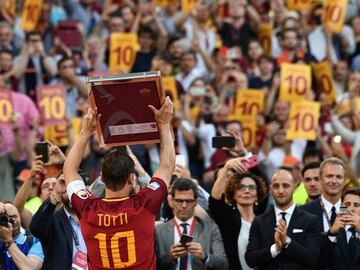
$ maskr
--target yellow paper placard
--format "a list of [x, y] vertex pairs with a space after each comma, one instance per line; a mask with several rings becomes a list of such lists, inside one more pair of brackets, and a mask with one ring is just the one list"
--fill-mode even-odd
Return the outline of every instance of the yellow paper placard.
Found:
[[237, 91], [235, 107], [234, 106], [234, 111], [235, 117], [239, 119], [239, 120], [246, 119], [250, 116], [255, 115], [259, 112], [263, 111], [264, 107], [264, 102], [265, 94], [264, 90], [242, 89]]
[[181, 5], [182, 11], [184, 14], [188, 14], [189, 13], [196, 7], [197, 1], [195, 0], [181, 0]]
[[344, 24], [346, 16], [347, 10], [347, 6], [348, 0], [325, 0], [324, 7], [323, 18], [323, 23], [325, 27], [335, 33], [339, 33], [342, 31]]
[[314, 63], [310, 65], [313, 69], [315, 77], [317, 81], [317, 92], [321, 91], [326, 96], [324, 97], [328, 100], [336, 100], [336, 93], [334, 84], [332, 78], [332, 70], [329, 62], [328, 61], [324, 61], [320, 63]]
[[271, 23], [266, 23], [262, 22], [264, 23], [260, 23], [258, 29], [258, 38], [264, 50], [267, 54], [271, 54], [272, 52], [272, 38], [273, 24]]
[[112, 33], [110, 39], [110, 53], [109, 66], [110, 72], [116, 73], [117, 72], [128, 72], [133, 65], [136, 57], [136, 50], [138, 46], [137, 39], [137, 35], [134, 33]]
[[5, 0], [5, 7], [7, 11], [11, 16], [15, 16], [16, 14], [16, 1], [14, 0]]
[[179, 100], [176, 85], [176, 81], [174, 77], [175, 76], [166, 76], [162, 77], [162, 84], [164, 91], [166, 95], [171, 95], [170, 97], [173, 102], [175, 102]]
[[250, 149], [255, 146], [256, 146], [256, 141], [257, 121], [257, 114], [252, 113], [254, 114], [250, 115], [245, 116], [247, 117], [238, 117], [241, 115], [235, 115], [229, 116], [229, 121], [233, 120], [237, 120], [241, 122], [242, 130], [242, 137], [244, 145], [246, 148]]
[[22, 29], [26, 31], [30, 31], [34, 30], [37, 25], [39, 18], [41, 13], [43, 0], [25, 0], [25, 1], [21, 17], [21, 25]]
[[[344, 99], [337, 105], [336, 112], [338, 115], [342, 115], [348, 113], [352, 112], [351, 111], [350, 103], [349, 99]], [[355, 98], [355, 103], [356, 111], [359, 112], [360, 110], [360, 97], [356, 97], [358, 98]]]
[[[70, 142], [69, 140], [68, 131], [66, 125], [57, 125], [55, 126], [46, 126], [45, 129], [44, 136], [45, 140], [47, 140], [61, 147], [64, 146], [68, 146]], [[81, 126], [81, 118], [77, 117], [71, 119], [72, 130], [75, 141], [78, 137], [80, 132]]]
[[306, 9], [310, 9], [321, 1], [317, 0], [287, 0], [287, 5], [288, 9], [293, 10], [302, 11], [300, 10]]
[[281, 64], [281, 72], [280, 79], [281, 83], [280, 88], [280, 100], [285, 101], [293, 101], [306, 98], [306, 95], [311, 88], [311, 70], [310, 66], [302, 64]]
[[153, 2], [155, 6], [159, 6], [164, 8], [177, 3], [179, 1], [175, 0], [153, 0]]
[[11, 91], [7, 89], [0, 89], [0, 126], [6, 126], [10, 124], [11, 123], [11, 119], [13, 115], [13, 107], [11, 95]]
[[293, 102], [291, 105], [290, 115], [289, 120], [290, 118], [290, 127], [287, 131], [286, 135], [286, 139], [291, 140], [295, 139], [299, 139], [316, 140], [316, 130], [318, 126], [318, 122], [320, 111], [320, 103], [306, 100], [301, 101]]

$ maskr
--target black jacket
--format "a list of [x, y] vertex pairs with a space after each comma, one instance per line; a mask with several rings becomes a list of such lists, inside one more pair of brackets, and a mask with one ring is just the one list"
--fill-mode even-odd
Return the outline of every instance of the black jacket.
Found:
[[276, 222], [275, 211], [272, 209], [265, 213], [255, 218], [250, 229], [249, 243], [245, 255], [246, 262], [251, 267], [259, 266], [259, 269], [278, 269], [305, 270], [316, 269], [320, 251], [320, 238], [321, 230], [319, 222], [315, 216], [296, 207], [290, 220], [287, 230], [287, 235], [291, 238], [291, 242], [287, 248], [282, 250], [280, 254], [273, 258], [270, 251], [271, 246], [274, 244], [274, 235]]
[[58, 270], [71, 269], [72, 262], [73, 246], [72, 230], [70, 222], [63, 208], [55, 212], [56, 205], [51, 204], [49, 200], [46, 200], [42, 205], [32, 219], [30, 226], [31, 231], [34, 236], [40, 239], [44, 251], [45, 257], [42, 269], [45, 270]]

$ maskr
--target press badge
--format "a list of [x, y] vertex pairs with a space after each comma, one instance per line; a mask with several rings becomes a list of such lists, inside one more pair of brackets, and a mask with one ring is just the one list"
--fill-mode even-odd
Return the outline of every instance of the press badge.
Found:
[[88, 269], [87, 264], [87, 254], [83, 252], [80, 250], [78, 250], [75, 257], [73, 258], [72, 263], [72, 270], [86, 270]]

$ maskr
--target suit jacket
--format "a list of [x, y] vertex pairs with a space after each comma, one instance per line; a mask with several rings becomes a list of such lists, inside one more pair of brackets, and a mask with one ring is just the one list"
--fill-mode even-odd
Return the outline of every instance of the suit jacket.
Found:
[[349, 256], [349, 248], [346, 236], [345, 230], [341, 230], [336, 238], [336, 242], [330, 241], [328, 237], [324, 247], [324, 253], [327, 259], [327, 263], [326, 268], [332, 270], [356, 270], [360, 269], [360, 240], [357, 238], [356, 257], [355, 261], [350, 261]]
[[327, 269], [328, 259], [326, 252], [325, 254], [325, 249], [324, 249], [328, 238], [327, 236], [327, 232], [324, 231], [324, 224], [323, 211], [322, 207], [320, 203], [320, 198], [317, 199], [306, 204], [301, 206], [300, 208], [316, 216], [320, 222], [322, 234], [321, 235], [320, 256], [318, 263], [317, 269]]
[[291, 217], [287, 230], [287, 235], [292, 239], [287, 248], [282, 250], [274, 259], [270, 251], [271, 246], [275, 243], [274, 238], [274, 234], [276, 222], [275, 211], [272, 209], [265, 213], [255, 218], [251, 226], [248, 246], [245, 255], [246, 262], [251, 267], [259, 266], [259, 269], [277, 269], [290, 270], [305, 269], [303, 270], [316, 269], [320, 250], [320, 234], [321, 230], [319, 222], [315, 216], [296, 207]]
[[73, 245], [72, 230], [70, 222], [63, 208], [56, 212], [54, 212], [56, 207], [47, 200], [42, 205], [33, 217], [30, 226], [31, 231], [34, 236], [40, 239], [44, 251], [45, 257], [42, 269], [45, 270], [58, 270], [71, 269], [73, 250]]
[[[203, 249], [209, 256], [208, 262], [204, 265], [202, 261], [192, 256], [191, 257], [191, 261], [192, 269], [195, 270], [211, 269], [226, 270], [228, 267], [228, 261], [225, 253], [221, 235], [217, 225], [212, 220], [203, 220], [196, 217], [196, 225], [193, 234], [193, 241], [200, 243]], [[157, 270], [165, 270], [176, 269], [177, 261], [172, 261], [168, 259], [167, 255], [171, 247], [174, 243], [174, 227], [173, 219], [155, 227], [155, 250], [157, 258]]]
[[323, 220], [323, 210], [320, 203], [320, 198], [317, 199], [306, 204], [301, 206], [300, 208], [318, 217], [318, 219], [321, 225], [322, 231], [324, 231]]

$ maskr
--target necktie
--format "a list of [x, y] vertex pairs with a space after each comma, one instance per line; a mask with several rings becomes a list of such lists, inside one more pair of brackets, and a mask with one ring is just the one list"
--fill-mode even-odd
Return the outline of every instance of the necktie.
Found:
[[[182, 270], [186, 270], [187, 268], [188, 255], [186, 255], [180, 258], [180, 268], [178, 269]], [[183, 228], [183, 234], [187, 234], [187, 224], [185, 223], [183, 223], [179, 225]]]
[[332, 226], [336, 218], [336, 210], [334, 205], [331, 209], [331, 213], [330, 222], [331, 226]]
[[285, 217], [287, 213], [285, 212], [281, 212], [280, 214], [282, 219], [284, 220], [285, 224], [287, 224], [286, 219]]
[[355, 261], [356, 251], [356, 233], [355, 228], [351, 227], [348, 231], [352, 232], [351, 233], [351, 236], [348, 243], [349, 247], [349, 254], [350, 264], [351, 264]]

